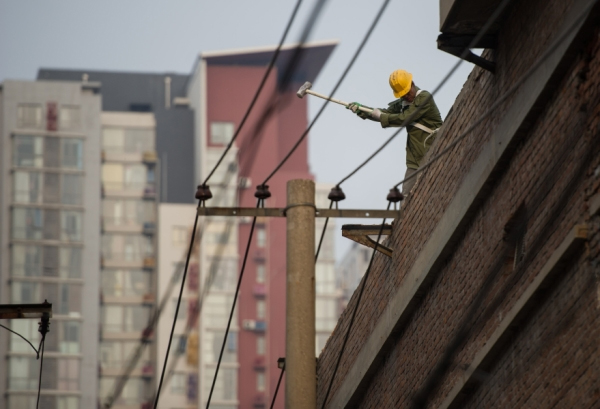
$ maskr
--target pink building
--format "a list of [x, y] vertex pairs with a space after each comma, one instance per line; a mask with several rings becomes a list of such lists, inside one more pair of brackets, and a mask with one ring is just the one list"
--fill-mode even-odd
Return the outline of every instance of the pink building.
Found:
[[[238, 361], [237, 384], [237, 400], [240, 408], [260, 408], [269, 406], [280, 374], [276, 359], [285, 356], [285, 273], [286, 235], [284, 219], [258, 219], [241, 287], [237, 312], [237, 357]], [[290, 46], [283, 50], [242, 132], [236, 141], [237, 155], [237, 176], [245, 188], [239, 189], [239, 206], [256, 207], [255, 190], [286, 155], [308, 125], [307, 99], [298, 99], [296, 90], [306, 81], [314, 81], [335, 46], [335, 42], [306, 45], [302, 50], [300, 61], [296, 63], [291, 83], [286, 89], [281, 89], [285, 68], [296, 50]], [[206, 101], [197, 122], [201, 128], [197, 129], [201, 142], [195, 154], [201, 159], [199, 174], [206, 175], [207, 163], [215, 161], [209, 157], [211, 148], [221, 152], [238, 126], [258, 87], [274, 50], [273, 47], [255, 50], [201, 54], [193, 76], [199, 80], [199, 101]], [[268, 183], [272, 197], [265, 202], [267, 207], [284, 207], [286, 200], [286, 181], [298, 178], [313, 178], [308, 166], [306, 139], [293, 155]], [[240, 219], [238, 223], [238, 273], [242, 262], [251, 226], [251, 220]], [[275, 109], [258, 132], [255, 127], [271, 102], [275, 102]], [[283, 408], [283, 392], [285, 388], [282, 382], [276, 407]], [[217, 175], [208, 183], [212, 186], [219, 183]], [[208, 373], [201, 377], [201, 383], [208, 379]], [[192, 82], [190, 95], [196, 85]]]

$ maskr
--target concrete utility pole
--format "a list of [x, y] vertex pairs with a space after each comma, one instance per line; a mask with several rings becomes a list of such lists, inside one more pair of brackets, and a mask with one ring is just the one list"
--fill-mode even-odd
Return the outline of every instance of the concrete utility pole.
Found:
[[[286, 209], [274, 208], [240, 208], [198, 207], [197, 212], [199, 216], [258, 217], [287, 217], [286, 330], [286, 346], [285, 369], [286, 373], [285, 402], [286, 409], [316, 409], [315, 312], [315, 217], [328, 218], [383, 218], [392, 219], [400, 217], [400, 210], [334, 209], [315, 209], [315, 183], [310, 180], [292, 180], [287, 183], [287, 205]], [[373, 228], [363, 226], [362, 232], [345, 232], [354, 240], [374, 248], [375, 242], [367, 237]], [[380, 252], [390, 257], [392, 250], [378, 245]], [[391, 228], [387, 227], [387, 234], [391, 233]], [[338, 186], [331, 190], [336, 190], [341, 191]]]
[[315, 341], [315, 236], [315, 183], [310, 180], [290, 180], [287, 184], [287, 242], [286, 307], [286, 361], [285, 408], [290, 409], [316, 409], [316, 378]]

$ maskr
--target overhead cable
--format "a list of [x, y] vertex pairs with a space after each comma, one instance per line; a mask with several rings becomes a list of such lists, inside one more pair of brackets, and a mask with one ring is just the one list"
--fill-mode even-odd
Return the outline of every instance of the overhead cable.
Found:
[[1, 324], [0, 323], [0, 327], [1, 327], [16, 335], [20, 337], [27, 342], [36, 353], [37, 359], [39, 359], [39, 350], [35, 348], [33, 344], [27, 339], [22, 335], [14, 331], [10, 328]]
[[[280, 82], [280, 88], [286, 89], [291, 81], [304, 52], [303, 46], [308, 39], [317, 20], [327, 0], [318, 0], [313, 8], [301, 35], [300, 40], [294, 49], [291, 57], [285, 66]], [[210, 172], [208, 176], [203, 183], [204, 186], [214, 173], [228, 151], [233, 145], [239, 134], [242, 127], [246, 121], [262, 90], [278, 56], [294, 19], [301, 4], [301, 0], [299, 0], [296, 5], [276, 50], [272, 57], [268, 68], [252, 101], [232, 139], [227, 146], [225, 151], [219, 160]], [[260, 118], [252, 133], [253, 136], [259, 134], [268, 119], [272, 114], [275, 108], [279, 106], [276, 97], [270, 98], [270, 104]]]
[[[186, 259], [182, 280], [178, 297], [174, 316], [166, 352], [165, 355], [164, 362], [154, 404], [154, 409], [156, 409], [158, 404], [159, 399], [166, 367], [174, 333], [182, 297], [183, 291], [188, 270], [189, 263], [194, 244], [194, 241], [197, 229], [199, 215], [196, 213], [194, 220], [194, 225], [192, 231], [188, 253]], [[204, 203], [200, 198], [199, 200], [199, 208]]]
[[298, 0], [294, 8], [283, 33], [279, 43], [275, 51], [272, 56], [267, 69], [264, 74], [259, 86], [253, 97], [253, 98], [244, 115], [231, 140], [224, 151], [221, 156], [207, 176], [202, 184], [206, 185], [218, 167], [224, 159], [227, 153], [233, 145], [250, 114], [255, 105], [273, 68], [290, 29], [300, 7], [302, 0]]
[[282, 368], [280, 374], [276, 387], [272, 400], [270, 407], [270, 409], [273, 409], [281, 382], [285, 371], [285, 363], [284, 363]]
[[[236, 305], [239, 292], [247, 261], [255, 227], [257, 218], [255, 215], [252, 222], [248, 240], [242, 264], [232, 305], [220, 353], [208, 398], [206, 408], [209, 408], [211, 400], [213, 394], [225, 347]], [[257, 209], [263, 205], [264, 205], [264, 199], [257, 199]]]
[[[379, 10], [375, 18], [346, 68], [331, 92], [329, 98], [333, 97], [354, 64], [378, 23], [390, 1], [391, 0], [385, 0]], [[309, 125], [285, 157], [266, 178], [261, 185], [265, 185], [274, 175], [287, 161], [300, 145], [321, 115], [330, 101], [326, 100], [322, 105], [320, 109]]]
[[[383, 219], [371, 256], [367, 269], [363, 277], [357, 300], [350, 319], [346, 333], [344, 337], [338, 358], [334, 367], [326, 393], [321, 406], [321, 409], [325, 408], [327, 401], [329, 395], [343, 355], [351, 330], [353, 326], [368, 279], [370, 274], [374, 259], [379, 243], [381, 239], [386, 219]], [[387, 210], [389, 210], [392, 204], [391, 200], [388, 204]]]

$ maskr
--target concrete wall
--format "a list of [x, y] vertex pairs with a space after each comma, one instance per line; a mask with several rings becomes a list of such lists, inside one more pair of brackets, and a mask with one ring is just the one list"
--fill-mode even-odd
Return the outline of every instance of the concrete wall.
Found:
[[[430, 153], [431, 157], [451, 144], [533, 65], [563, 31], [569, 32], [564, 47], [554, 47], [552, 56], [519, 90], [455, 147], [420, 176], [410, 198], [403, 205], [403, 217], [396, 221], [389, 244], [395, 250], [392, 259], [377, 254], [326, 407], [388, 408], [423, 407], [505, 408], [510, 407], [598, 407], [599, 351], [597, 347], [600, 326], [598, 284], [600, 173], [600, 57], [600, 43], [597, 28], [591, 33], [591, 18], [580, 31], [568, 28], [585, 1], [514, 1], [499, 34], [499, 49], [483, 53], [497, 62], [497, 74], [474, 68]], [[358, 295], [356, 291], [319, 359], [317, 407], [323, 404]], [[572, 237], [575, 225], [587, 224], [587, 246]]]

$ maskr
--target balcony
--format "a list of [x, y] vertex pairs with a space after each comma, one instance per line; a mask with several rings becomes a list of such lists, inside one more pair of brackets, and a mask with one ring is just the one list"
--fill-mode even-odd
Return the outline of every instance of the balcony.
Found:
[[142, 377], [147, 378], [151, 378], [154, 374], [154, 367], [152, 364], [148, 363], [142, 367]]
[[155, 298], [154, 294], [144, 294], [142, 299], [142, 303], [148, 305], [153, 305], [155, 302]]
[[147, 222], [143, 223], [143, 234], [148, 235], [154, 235], [156, 231], [156, 224], [153, 222]]
[[102, 182], [101, 192], [103, 197], [114, 197], [133, 198], [156, 199], [156, 191], [154, 183], [148, 182], [135, 182], [117, 181], [113, 182], [109, 181]]
[[153, 270], [156, 266], [156, 261], [155, 257], [145, 257], [143, 260], [143, 268], [147, 270]]
[[266, 296], [266, 287], [264, 284], [256, 283], [253, 288], [253, 292], [254, 296], [258, 298], [262, 298]]
[[242, 323], [242, 328], [245, 330], [256, 332], [265, 332], [267, 327], [266, 322], [267, 321], [259, 320], [253, 320], [245, 319]]
[[253, 407], [256, 408], [263, 408], [266, 406], [267, 402], [266, 397], [264, 393], [259, 392], [255, 396], [253, 400]]
[[266, 366], [266, 361], [264, 356], [258, 356], [254, 361], [253, 365], [254, 369], [258, 371], [262, 371], [265, 370]]
[[146, 164], [155, 164], [157, 161], [157, 153], [154, 151], [147, 151], [142, 154], [142, 162]]

